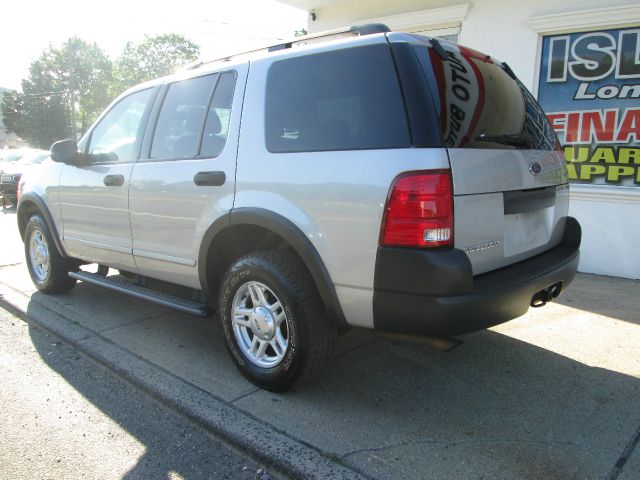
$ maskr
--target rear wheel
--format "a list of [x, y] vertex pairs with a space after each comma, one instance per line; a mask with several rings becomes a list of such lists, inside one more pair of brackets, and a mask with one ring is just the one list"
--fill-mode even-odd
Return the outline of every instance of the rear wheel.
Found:
[[68, 292], [75, 286], [76, 280], [68, 276], [68, 272], [77, 270], [77, 263], [65, 258], [60, 255], [55, 247], [51, 233], [42, 217], [36, 214], [29, 219], [25, 231], [25, 256], [29, 272], [33, 282], [37, 289], [44, 293], [55, 294]]
[[297, 256], [289, 251], [265, 251], [251, 254], [237, 260], [229, 269], [222, 282], [219, 303], [219, 315], [226, 345], [237, 368], [254, 384], [271, 391], [284, 391], [294, 383], [307, 380], [319, 373], [331, 354], [338, 330], [326, 320], [319, 298], [310, 276]]

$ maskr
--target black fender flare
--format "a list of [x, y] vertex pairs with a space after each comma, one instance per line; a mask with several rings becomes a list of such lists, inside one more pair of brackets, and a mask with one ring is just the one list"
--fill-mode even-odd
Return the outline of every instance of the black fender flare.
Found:
[[33, 203], [43, 218], [53, 238], [56, 249], [61, 256], [68, 259], [68, 256], [56, 229], [51, 213], [44, 200], [38, 195], [32, 192], [28, 192], [21, 195], [17, 207], [17, 216], [18, 226], [21, 237], [24, 243], [24, 234], [29, 217], [23, 214], [28, 203]]
[[264, 209], [251, 207], [233, 209], [226, 215], [216, 220], [206, 231], [199, 251], [198, 264], [199, 277], [203, 290], [210, 291], [207, 278], [206, 263], [208, 252], [216, 236], [226, 228], [235, 225], [254, 225], [264, 228], [273, 232], [289, 243], [305, 264], [314, 281], [326, 312], [330, 320], [337, 325], [346, 327], [347, 325], [334, 285], [321, 257], [311, 242], [306, 236], [294, 223], [282, 216], [272, 211]]

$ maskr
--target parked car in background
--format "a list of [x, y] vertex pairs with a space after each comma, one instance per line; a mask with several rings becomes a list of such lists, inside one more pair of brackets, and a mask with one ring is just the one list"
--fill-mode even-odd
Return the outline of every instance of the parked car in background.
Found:
[[0, 149], [0, 173], [2, 172], [4, 167], [21, 159], [25, 155], [32, 152], [39, 151], [36, 149], [25, 147], [24, 148], [4, 149]]
[[3, 170], [0, 176], [0, 193], [3, 198], [3, 207], [5, 207], [7, 200], [13, 204], [17, 204], [17, 192], [18, 184], [23, 174], [40, 164], [50, 156], [49, 152], [45, 150], [23, 149], [19, 149], [22, 151], [13, 153], [7, 156], [8, 159], [12, 159], [19, 158], [10, 163], [3, 164]]

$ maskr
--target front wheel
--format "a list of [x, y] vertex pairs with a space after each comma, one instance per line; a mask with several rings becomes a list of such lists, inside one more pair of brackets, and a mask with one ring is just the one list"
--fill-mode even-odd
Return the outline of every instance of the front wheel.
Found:
[[226, 345], [234, 363], [244, 376], [256, 385], [271, 391], [284, 391], [294, 383], [308, 379], [318, 373], [330, 356], [338, 330], [326, 320], [319, 298], [312, 280], [303, 264], [293, 252], [280, 250], [253, 253], [237, 260], [228, 270], [221, 285], [219, 307], [219, 315]]
[[26, 226], [24, 241], [26, 263], [33, 283], [40, 292], [52, 294], [66, 293], [75, 286], [76, 280], [68, 276], [69, 271], [77, 270], [77, 264], [61, 256], [54, 245], [52, 235], [41, 215], [33, 215], [29, 220]]

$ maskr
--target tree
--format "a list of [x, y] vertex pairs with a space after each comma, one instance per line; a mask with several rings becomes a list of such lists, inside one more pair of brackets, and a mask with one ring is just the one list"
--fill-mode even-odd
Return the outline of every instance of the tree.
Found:
[[60, 48], [55, 48], [51, 45], [30, 66], [28, 78], [22, 80], [23, 93], [13, 92], [5, 97], [2, 104], [2, 110], [6, 129], [17, 134], [33, 147], [48, 148], [53, 141], [70, 137], [78, 130], [85, 131], [109, 101], [108, 88], [111, 77], [112, 62], [96, 44], [90, 44], [78, 38], [69, 38]]
[[49, 148], [53, 141], [74, 136], [87, 130], [93, 122], [115, 96], [134, 84], [173, 73], [177, 68], [196, 59], [199, 54], [199, 46], [178, 34], [165, 34], [146, 38], [139, 46], [128, 42], [114, 65], [109, 58], [95, 43], [91, 44], [76, 37], [70, 38], [59, 49], [50, 45], [30, 67], [28, 78], [22, 80], [22, 93], [14, 92], [5, 95], [1, 107], [6, 130], [15, 133], [33, 147]]
[[111, 90], [113, 94], [118, 94], [129, 87], [142, 82], [174, 73], [178, 68], [196, 60], [199, 55], [200, 47], [180, 34], [162, 34], [154, 36], [146, 36], [144, 41], [137, 45], [131, 42], [127, 42], [120, 57], [116, 61], [114, 67], [114, 79]]

